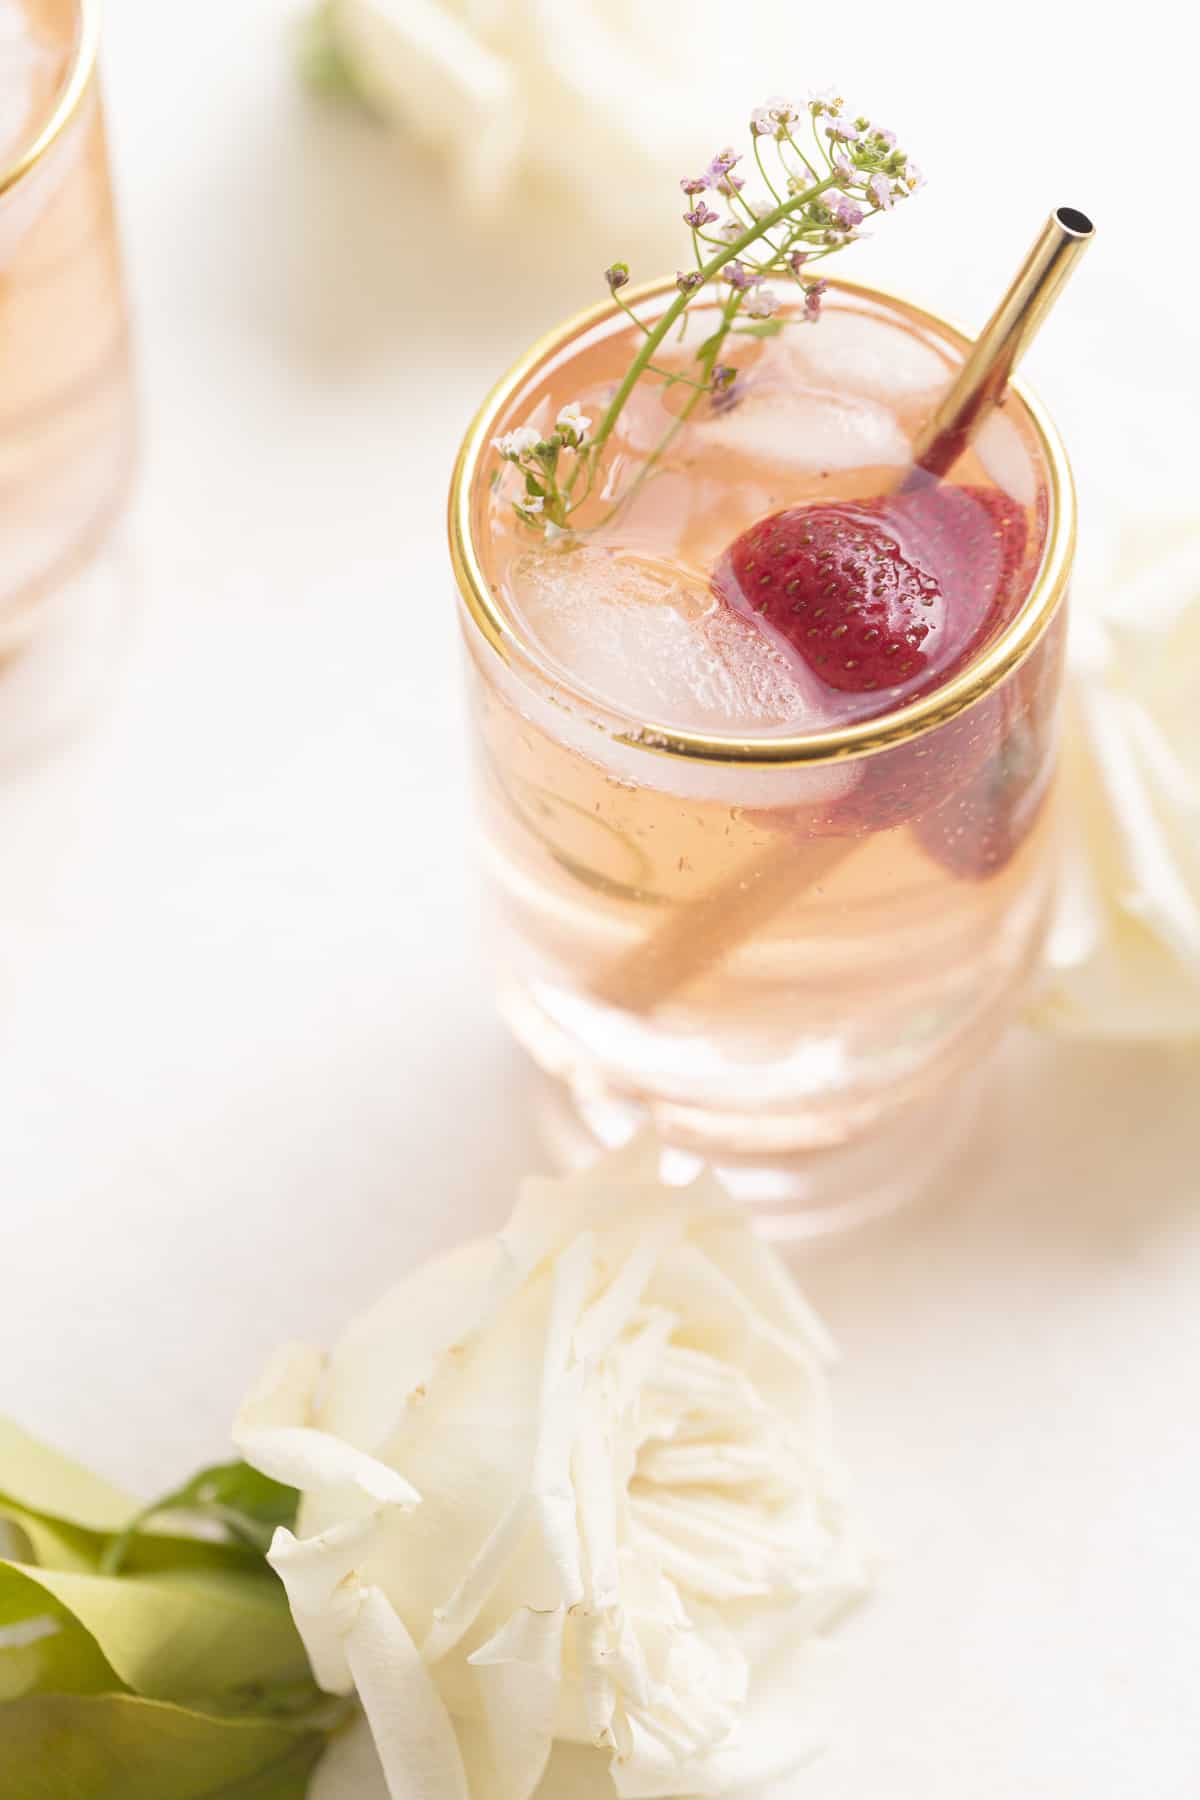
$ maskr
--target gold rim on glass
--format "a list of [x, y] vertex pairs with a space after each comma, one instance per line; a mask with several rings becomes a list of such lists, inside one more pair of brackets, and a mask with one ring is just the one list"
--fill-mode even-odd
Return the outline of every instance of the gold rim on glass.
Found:
[[[810, 735], [746, 738], [689, 731], [647, 720], [634, 723], [618, 707], [600, 703], [610, 719], [626, 722], [601, 728], [616, 741], [660, 755], [679, 756], [704, 762], [778, 766], [823, 763], [876, 753], [932, 731], [973, 705], [1017, 668], [1042, 637], [1067, 589], [1075, 549], [1076, 507], [1071, 471], [1062, 442], [1044, 409], [1022, 382], [1013, 380], [1009, 389], [1022, 403], [1036, 431], [1048, 475], [1051, 505], [1043, 559], [1020, 611], [979, 658], [940, 688], [885, 716]], [[496, 420], [516, 392], [559, 350], [617, 313], [612, 301], [602, 301], [543, 336], [494, 386], [470, 426], [456, 462], [450, 490], [449, 525], [451, 556], [457, 583], [472, 620], [488, 644], [506, 663], [532, 671], [543, 681], [571, 694], [571, 683], [524, 641], [496, 602], [479, 559], [472, 532], [472, 495], [481, 458], [487, 453]], [[966, 350], [971, 335], [938, 315], [881, 289], [833, 278], [829, 288], [870, 301], [881, 301], [913, 322], [951, 336]], [[669, 277], [635, 289], [629, 303], [649, 302], [674, 287]], [[575, 694], [584, 713], [596, 714], [596, 701]]]
[[100, 33], [101, 0], [77, 0], [79, 23], [71, 66], [49, 116], [32, 139], [8, 165], [0, 165], [0, 196], [4, 195], [25, 177], [53, 147], [72, 122], [86, 93], [96, 65]]

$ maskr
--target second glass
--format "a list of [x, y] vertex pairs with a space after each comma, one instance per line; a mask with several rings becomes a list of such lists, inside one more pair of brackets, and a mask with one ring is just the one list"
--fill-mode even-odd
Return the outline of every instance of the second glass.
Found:
[[134, 453], [134, 406], [127, 310], [96, 67], [100, 11], [97, 0], [0, 0], [0, 658], [26, 641], [44, 598], [97, 543], [125, 492]]

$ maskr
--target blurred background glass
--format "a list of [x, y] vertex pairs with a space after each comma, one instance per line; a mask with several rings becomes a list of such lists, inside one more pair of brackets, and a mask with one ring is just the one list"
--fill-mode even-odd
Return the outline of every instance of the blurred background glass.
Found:
[[99, 8], [95, 0], [0, 0], [0, 659], [26, 643], [43, 601], [101, 538], [125, 490], [132, 458], [134, 424], [127, 311], [96, 65]]

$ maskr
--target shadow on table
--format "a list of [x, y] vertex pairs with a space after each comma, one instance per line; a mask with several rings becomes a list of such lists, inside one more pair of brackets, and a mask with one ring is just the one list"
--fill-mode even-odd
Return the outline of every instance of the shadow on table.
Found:
[[1023, 1031], [1012, 1034], [993, 1064], [983, 1105], [969, 1145], [925, 1200], [876, 1229], [794, 1261], [809, 1293], [832, 1316], [909, 1315], [950, 1287], [984, 1292], [998, 1281], [1011, 1283], [1013, 1314], [1020, 1315], [1023, 1282], [1040, 1285], [1066, 1262], [1077, 1273], [1121, 1268], [1143, 1256], [1161, 1259], [1173, 1241], [1194, 1231], [1200, 1211], [1200, 1133], [1195, 1105], [1200, 1088], [1200, 1056], [1185, 1049], [1058, 1042]]

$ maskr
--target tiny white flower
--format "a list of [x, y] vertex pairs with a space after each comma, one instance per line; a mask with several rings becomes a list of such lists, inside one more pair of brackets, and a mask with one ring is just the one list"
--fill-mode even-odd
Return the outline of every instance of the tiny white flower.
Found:
[[734, 220], [729, 220], [719, 228], [717, 235], [728, 243], [737, 242], [745, 233], [748, 227]]
[[494, 447], [502, 457], [514, 461], [535, 448], [541, 440], [539, 432], [530, 426], [516, 428], [493, 440]]
[[757, 319], [765, 319], [771, 317], [778, 308], [778, 297], [771, 289], [760, 287], [750, 294], [744, 303], [744, 311], [750, 316]]
[[582, 443], [592, 423], [591, 419], [583, 413], [578, 402], [571, 402], [560, 410], [556, 423], [558, 429], [577, 443]]
[[544, 507], [544, 496], [527, 495], [522, 498], [519, 504], [522, 511], [528, 514], [540, 514]]

